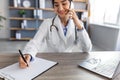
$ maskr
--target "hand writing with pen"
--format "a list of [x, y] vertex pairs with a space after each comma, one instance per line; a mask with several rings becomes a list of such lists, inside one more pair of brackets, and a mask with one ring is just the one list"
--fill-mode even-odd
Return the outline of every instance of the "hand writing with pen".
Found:
[[29, 65], [31, 57], [29, 54], [24, 54], [24, 56], [20, 50], [19, 51], [20, 54], [19, 59], [19, 64], [20, 68], [25, 68], [29, 67]]

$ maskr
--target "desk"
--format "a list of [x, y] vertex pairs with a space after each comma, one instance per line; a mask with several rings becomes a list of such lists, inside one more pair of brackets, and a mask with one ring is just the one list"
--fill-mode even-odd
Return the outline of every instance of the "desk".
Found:
[[[107, 58], [108, 56], [109, 58], [109, 55], [119, 54], [120, 52], [90, 52], [90, 54], [86, 53], [39, 53], [38, 52], [37, 57], [39, 57], [50, 60], [55, 61], [57, 61], [59, 64], [55, 66], [46, 72], [42, 74], [33, 80], [109, 80], [106, 78], [101, 76], [86, 70], [82, 68], [77, 66], [80, 62], [80, 61], [84, 60], [89, 56], [92, 54], [99, 54], [103, 55], [108, 54]], [[14, 63], [18, 61], [18, 54], [4, 54], [0, 53], [0, 68], [2, 68], [9, 65]]]

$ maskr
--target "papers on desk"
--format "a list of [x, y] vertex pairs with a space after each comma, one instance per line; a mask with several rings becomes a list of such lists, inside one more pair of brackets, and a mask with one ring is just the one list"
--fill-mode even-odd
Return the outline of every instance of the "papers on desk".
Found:
[[43, 58], [38, 58], [36, 57], [35, 61], [33, 61], [31, 62], [29, 67], [24, 69], [19, 68], [19, 63], [16, 63], [6, 67], [2, 69], [0, 69], [0, 76], [1, 78], [5, 78], [5, 80], [31, 80], [41, 74], [46, 71], [58, 63], [53, 61], [42, 59]]

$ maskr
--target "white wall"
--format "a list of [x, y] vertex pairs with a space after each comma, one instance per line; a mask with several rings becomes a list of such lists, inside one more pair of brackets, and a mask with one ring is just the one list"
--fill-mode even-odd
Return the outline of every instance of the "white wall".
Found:
[[120, 50], [120, 31], [119, 33], [120, 29], [120, 28], [117, 27], [115, 28], [103, 25], [93, 24], [91, 24], [90, 27], [91, 41], [92, 39], [93, 44], [103, 49], [104, 50], [113, 50], [111, 51], [116, 50]]
[[[119, 13], [119, 19], [118, 24], [120, 27], [120, 15]], [[119, 11], [120, 13], [120, 9], [119, 7]]]
[[2, 25], [3, 25], [5, 26], [0, 29], [0, 40], [2, 37], [2, 39], [6, 38], [5, 39], [7, 38], [8, 40], [9, 36], [9, 32], [8, 23], [8, 0], [0, 0], [0, 14], [5, 17], [7, 18], [7, 20], [2, 23]]
[[120, 31], [119, 29], [119, 33], [116, 46], [116, 50], [120, 51]]

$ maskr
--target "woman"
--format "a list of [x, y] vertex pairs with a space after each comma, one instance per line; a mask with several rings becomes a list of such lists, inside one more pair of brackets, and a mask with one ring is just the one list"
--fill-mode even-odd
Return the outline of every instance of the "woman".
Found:
[[[56, 14], [55, 18], [44, 20], [35, 36], [32, 40], [30, 40], [26, 46], [23, 52], [28, 63], [29, 64], [31, 57], [33, 60], [35, 56], [39, 50], [44, 50], [41, 52], [67, 52], [76, 51], [72, 49], [78, 49], [78, 51], [82, 52], [86, 52], [90, 51], [92, 47], [91, 40], [90, 40], [88, 35], [85, 29], [84, 28], [82, 21], [80, 21], [74, 10], [74, 9], [71, 8], [71, 0], [52, 0], [53, 7]], [[26, 68], [27, 66], [27, 64], [23, 61], [21, 57], [20, 58], [20, 67], [22, 68]], [[66, 29], [67, 27], [67, 31], [64, 30], [64, 28]]]

